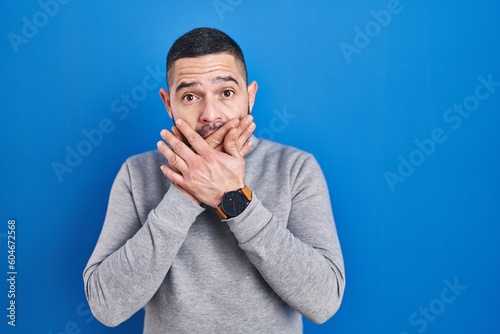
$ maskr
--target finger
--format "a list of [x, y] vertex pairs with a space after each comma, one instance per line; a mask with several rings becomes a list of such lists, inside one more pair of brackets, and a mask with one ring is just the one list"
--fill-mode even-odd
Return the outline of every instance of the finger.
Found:
[[173, 133], [175, 137], [176, 136], [179, 140], [184, 141], [184, 137], [183, 136], [180, 132], [175, 125], [174, 126], [173, 125], [171, 129], [172, 135]]
[[237, 132], [236, 135], [237, 137], [236, 142], [236, 146], [241, 150], [243, 147], [248, 141], [254, 131], [256, 127], [255, 123], [253, 121], [253, 117], [250, 115], [246, 115], [242, 120], [237, 128]]
[[[196, 153], [191, 150], [187, 143], [179, 139], [169, 131], [164, 129], [159, 133], [165, 141], [170, 147], [173, 152], [183, 160], [185, 161], [186, 165], [196, 157]], [[182, 133], [179, 128], [179, 132]]]
[[[184, 141], [184, 138], [177, 128], [174, 126], [176, 125], [172, 126], [171, 130], [172, 134], [178, 138], [179, 140]], [[173, 171], [179, 172], [176, 168], [172, 168], [175, 170]], [[170, 167], [172, 167], [171, 165]]]
[[[181, 173], [187, 170], [187, 163], [172, 149], [163, 141], [158, 141], [157, 146], [158, 149], [167, 160], [170, 166], [175, 169]], [[161, 137], [167, 141], [170, 140], [175, 142], [169, 145], [175, 145], [180, 146], [181, 144], [185, 146], [185, 144], [178, 140], [174, 135], [170, 133], [166, 130], [161, 130]], [[185, 151], [190, 149], [186, 147]]]
[[174, 184], [179, 187], [181, 187], [180, 184], [184, 182], [182, 175], [178, 173], [167, 165], [161, 165], [160, 167], [164, 175]]
[[[181, 119], [176, 121], [176, 126], [177, 128], [187, 140], [190, 145], [195, 152], [201, 155], [209, 151], [213, 148], [195, 131], [185, 122]], [[190, 150], [190, 152], [186, 152], [187, 150], [183, 149], [188, 147], [182, 143], [185, 146], [183, 147], [177, 144], [177, 146], [173, 146], [174, 150], [182, 159], [187, 160], [194, 157], [191, 155], [195, 154]], [[181, 151], [177, 151], [178, 148]], [[175, 138], [177, 141], [179, 139]]]
[[228, 131], [235, 127], [239, 125], [240, 121], [238, 121], [240, 120], [235, 118], [227, 122], [221, 127], [207, 137], [206, 136], [205, 140], [211, 147], [215, 149], [221, 146]]
[[240, 151], [240, 147], [237, 146], [238, 132], [239, 131], [235, 128], [236, 129], [231, 129], [226, 136], [224, 142], [224, 149], [226, 153], [234, 157], [241, 157]]
[[249, 151], [251, 149], [252, 143], [251, 141], [246, 141], [248, 142], [245, 142], [243, 146], [240, 150], [240, 154], [241, 156], [245, 156]]
[[185, 162], [162, 141], [157, 142], [157, 146], [159, 150], [164, 156], [167, 159], [169, 167], [178, 173], [181, 173], [187, 169], [187, 166]]
[[253, 116], [247, 115], [242, 119], [238, 125], [234, 134], [236, 138], [236, 146], [239, 150], [241, 155], [244, 156], [250, 150], [251, 144], [249, 141], [249, 139], [256, 127], [253, 121]]

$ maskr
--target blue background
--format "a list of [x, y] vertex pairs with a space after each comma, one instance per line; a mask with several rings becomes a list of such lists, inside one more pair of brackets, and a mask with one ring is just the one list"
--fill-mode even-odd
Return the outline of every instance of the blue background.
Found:
[[[142, 328], [142, 313], [116, 328], [108, 329], [89, 315], [81, 275], [101, 230], [111, 184], [122, 162], [130, 155], [154, 149], [161, 129], [172, 125], [157, 94], [165, 84], [149, 73], [158, 69], [163, 73], [165, 56], [174, 39], [196, 26], [221, 28], [233, 37], [245, 51], [250, 79], [259, 81], [259, 90], [254, 111], [258, 135], [313, 152], [323, 167], [330, 188], [333, 208], [345, 258], [347, 286], [341, 309], [328, 323], [318, 326], [305, 320], [305, 333], [500, 333], [499, 245], [500, 183], [500, 86], [483, 87], [479, 78], [500, 83], [500, 2], [401, 0], [398, 6], [394, 1], [256, 1], [241, 0], [201, 1], [72, 1], [54, 6], [55, 0], [5, 2], [0, 16], [1, 58], [0, 291], [0, 333], [140, 333]], [[7, 220], [16, 219], [16, 327], [7, 326]], [[465, 102], [473, 110], [464, 117], [447, 110]], [[68, 150], [79, 150], [86, 155], [67, 164]], [[93, 131], [107, 121], [102, 138]], [[94, 144], [89, 144], [85, 132], [94, 133]], [[442, 133], [432, 145], [430, 139], [436, 131]], [[67, 166], [64, 172], [55, 173], [54, 166]], [[128, 95], [135, 99], [127, 105], [121, 98]], [[428, 143], [422, 149], [415, 142]]]

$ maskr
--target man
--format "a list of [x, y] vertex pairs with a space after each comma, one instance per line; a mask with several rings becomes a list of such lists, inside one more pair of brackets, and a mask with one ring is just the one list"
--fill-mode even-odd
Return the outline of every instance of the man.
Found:
[[104, 225], [95, 249], [84, 272], [85, 291], [94, 316], [107, 326], [116, 326], [144, 307], [145, 311], [144, 333], [302, 333], [302, 314], [316, 323], [326, 322], [339, 309], [345, 286], [343, 261], [332, 214], [327, 186], [320, 168], [312, 155], [293, 148], [257, 138], [252, 134], [255, 128], [251, 113], [258, 87], [256, 82], [247, 83], [247, 72], [241, 49], [228, 35], [215, 29], [198, 28], [180, 37], [172, 46], [167, 57], [167, 82], [169, 91], [162, 89], [160, 95], [170, 116], [175, 124], [171, 131], [162, 130], [158, 150], [129, 158], [122, 166], [113, 184]]

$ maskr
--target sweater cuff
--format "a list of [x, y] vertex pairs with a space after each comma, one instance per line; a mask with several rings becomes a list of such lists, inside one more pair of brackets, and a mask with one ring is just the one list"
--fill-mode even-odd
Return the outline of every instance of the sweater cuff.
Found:
[[240, 244], [246, 243], [258, 234], [269, 222], [272, 218], [272, 214], [265, 208], [253, 192], [253, 197], [247, 208], [237, 217], [226, 220], [230, 229]]
[[186, 233], [194, 222], [197, 216], [206, 210], [195, 203], [185, 195], [172, 183], [168, 190], [165, 194], [162, 200], [154, 210], [154, 214], [156, 217], [162, 224], [170, 226], [170, 228], [182, 233]]

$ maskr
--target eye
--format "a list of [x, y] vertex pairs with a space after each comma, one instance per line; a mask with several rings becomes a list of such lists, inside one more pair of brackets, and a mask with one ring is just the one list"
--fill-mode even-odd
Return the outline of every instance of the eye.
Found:
[[228, 98], [234, 95], [234, 91], [230, 90], [224, 90], [222, 93], [223, 96], [227, 98]]
[[196, 99], [195, 95], [191, 94], [185, 94], [182, 98], [183, 101], [188, 102], [192, 102]]

